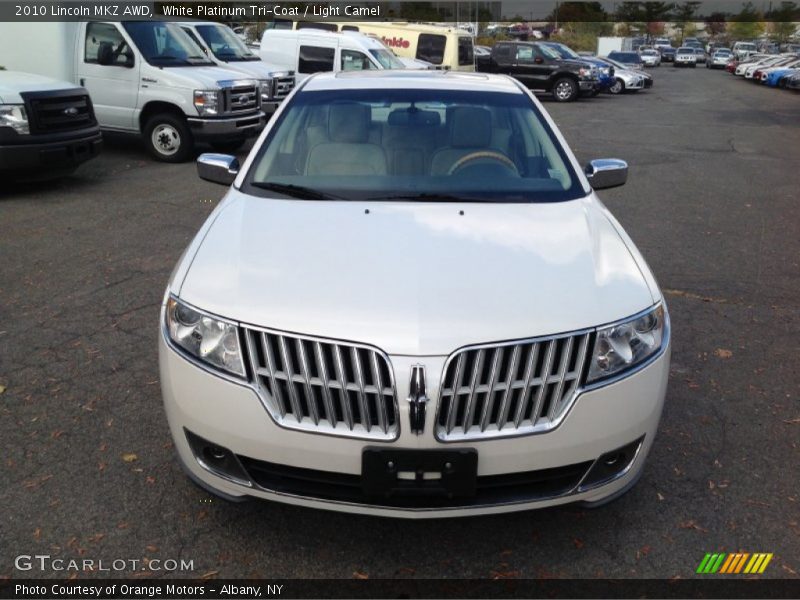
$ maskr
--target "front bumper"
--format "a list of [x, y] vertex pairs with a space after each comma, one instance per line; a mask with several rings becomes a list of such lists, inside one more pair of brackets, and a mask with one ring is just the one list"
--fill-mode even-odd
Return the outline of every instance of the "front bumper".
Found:
[[102, 135], [96, 126], [87, 131], [77, 133], [26, 136], [25, 143], [0, 143], [0, 172], [12, 172], [26, 177], [39, 174], [45, 178], [54, 171], [70, 170], [98, 155], [102, 148]]
[[222, 142], [230, 140], [240, 140], [256, 136], [264, 127], [266, 123], [266, 117], [262, 111], [244, 116], [228, 118], [205, 118], [191, 117], [187, 119], [195, 141], [206, 142]]
[[[172, 348], [161, 333], [159, 344], [161, 383], [166, 413], [179, 456], [190, 477], [206, 488], [227, 498], [255, 497], [311, 507], [395, 517], [422, 518], [474, 515], [522, 510], [575, 502], [599, 503], [624, 491], [640, 475], [646, 456], [654, 440], [665, 397], [669, 368], [669, 348], [641, 370], [619, 381], [581, 394], [559, 426], [547, 433], [508, 438], [442, 444], [434, 438], [435, 400], [430, 400], [423, 436], [410, 433], [408, 402], [408, 375], [422, 357], [390, 356], [396, 378], [399, 403], [400, 435], [394, 442], [381, 442], [302, 432], [282, 428], [272, 420], [252, 387], [220, 377], [188, 361]], [[395, 450], [432, 450], [475, 449], [478, 454], [477, 473], [479, 482], [540, 473], [562, 477], [575, 476], [574, 485], [558, 488], [542, 486], [511, 496], [487, 500], [479, 495], [469, 502], [445, 503], [427, 506], [397, 506], [358, 495], [364, 449], [375, 446]], [[586, 491], [578, 486], [581, 467], [585, 472], [602, 454], [642, 440], [632, 464], [614, 480]], [[187, 439], [187, 432], [231, 451], [245, 469], [239, 481], [214, 474], [201, 465]], [[424, 357], [431, 392], [438, 388], [446, 357]], [[317, 481], [324, 480], [323, 488], [293, 487], [292, 482], [297, 475]], [[356, 494], [344, 495], [344, 487]]]
[[599, 83], [597, 79], [592, 79], [588, 80], [579, 80], [579, 90], [582, 92], [590, 92], [594, 90]]

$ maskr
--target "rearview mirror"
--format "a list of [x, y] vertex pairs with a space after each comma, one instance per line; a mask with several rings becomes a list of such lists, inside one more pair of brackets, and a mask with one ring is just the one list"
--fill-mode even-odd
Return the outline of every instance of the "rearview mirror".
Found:
[[212, 182], [229, 186], [233, 183], [239, 171], [239, 163], [237, 158], [229, 155], [212, 153], [204, 153], [198, 158], [197, 163], [198, 176], [202, 179]]
[[620, 186], [626, 183], [628, 172], [628, 166], [625, 161], [618, 159], [597, 159], [591, 161], [585, 168], [585, 173], [593, 189], [603, 189]]

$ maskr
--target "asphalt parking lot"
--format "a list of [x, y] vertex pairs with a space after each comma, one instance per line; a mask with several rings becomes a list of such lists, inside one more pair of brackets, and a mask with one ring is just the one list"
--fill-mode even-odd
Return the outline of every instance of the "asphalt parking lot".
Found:
[[567, 105], [544, 101], [582, 163], [596, 157], [618, 157], [630, 162], [629, 184], [600, 194], [646, 257], [665, 292], [672, 316], [674, 340], [671, 379], [659, 436], [640, 484], [618, 502], [594, 511], [571, 507], [490, 517], [416, 522], [362, 517], [261, 502], [233, 505], [211, 499], [186, 480], [175, 460], [161, 403], [156, 352], [158, 312], [166, 281], [178, 257], [225, 190], [196, 178], [194, 164], [168, 165], [152, 162], [134, 139], [110, 137], [103, 155], [63, 182], [32, 185], [0, 185], [0, 381], [0, 437], [4, 442], [0, 473], [0, 577], [57, 577], [68, 573], [15, 570], [15, 555], [44, 554], [62, 558], [194, 560], [194, 571], [175, 575], [233, 577], [657, 577], [690, 577], [706, 552], [772, 552], [775, 556], [764, 577], [800, 577], [800, 303], [800, 171], [800, 95], [749, 84], [725, 72], [654, 68], [654, 89], [620, 97], [604, 96]]

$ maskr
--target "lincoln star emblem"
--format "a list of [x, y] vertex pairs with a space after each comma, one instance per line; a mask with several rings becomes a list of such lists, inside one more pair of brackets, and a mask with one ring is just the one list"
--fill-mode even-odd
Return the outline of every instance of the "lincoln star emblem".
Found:
[[409, 390], [409, 415], [411, 432], [417, 435], [421, 435], [424, 430], [426, 414], [426, 405], [429, 399], [426, 394], [425, 367], [421, 365], [414, 365], [412, 368]]
[[78, 112], [78, 109], [74, 107], [68, 107], [63, 110], [63, 114], [64, 114], [71, 117], [77, 116]]

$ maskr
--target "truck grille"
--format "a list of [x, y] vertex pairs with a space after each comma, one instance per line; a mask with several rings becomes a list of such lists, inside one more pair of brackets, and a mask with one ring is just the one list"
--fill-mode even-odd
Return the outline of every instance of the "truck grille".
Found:
[[398, 433], [397, 409], [393, 373], [387, 356], [375, 348], [350, 343], [339, 342], [272, 331], [244, 329], [251, 369], [262, 400], [271, 415], [279, 425], [288, 428], [351, 437], [390, 440], [396, 438]]
[[546, 431], [555, 427], [568, 410], [578, 388], [584, 369], [591, 332], [581, 332], [560, 336], [501, 344], [477, 346], [462, 349], [449, 357], [442, 382], [436, 432], [438, 440], [449, 441], [510, 436]]
[[224, 90], [224, 105], [226, 114], [236, 114], [252, 112], [260, 107], [260, 93], [257, 85], [248, 85], [229, 88]]
[[64, 92], [29, 92], [21, 94], [26, 104], [31, 132], [33, 134], [56, 133], [83, 129], [92, 126], [96, 123], [90, 98], [88, 94], [73, 90], [68, 90]]
[[280, 77], [272, 80], [272, 98], [277, 99], [283, 99], [291, 92], [295, 84], [295, 79], [292, 75], [288, 77]]

